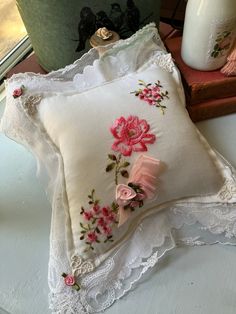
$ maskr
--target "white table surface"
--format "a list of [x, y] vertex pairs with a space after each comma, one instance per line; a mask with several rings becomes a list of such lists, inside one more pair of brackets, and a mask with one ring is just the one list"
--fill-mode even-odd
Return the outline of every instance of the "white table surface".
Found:
[[[0, 134], [0, 314], [6, 312], [1, 312], [1, 308], [12, 314], [49, 314], [48, 305], [47, 269], [49, 246], [50, 219], [51, 210], [43, 189], [35, 175], [36, 166], [34, 158], [26, 149]], [[236, 314], [236, 248], [217, 245], [210, 246], [179, 248], [172, 251], [162, 260], [160, 266], [154, 270], [148, 279], [106, 311], [106, 314]], [[231, 115], [202, 122], [197, 124], [199, 128], [213, 146], [221, 153], [236, 167], [236, 114]], [[0, 117], [4, 106], [4, 100], [0, 105]]]

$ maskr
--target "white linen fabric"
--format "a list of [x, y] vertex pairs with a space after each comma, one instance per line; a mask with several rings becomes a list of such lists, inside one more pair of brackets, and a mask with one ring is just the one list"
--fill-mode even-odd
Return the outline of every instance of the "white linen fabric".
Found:
[[[197, 131], [185, 112], [183, 91], [178, 71], [163, 47], [154, 24], [149, 24], [129, 39], [110, 47], [100, 59], [94, 49], [73, 65], [45, 76], [30, 74], [16, 75], [7, 81], [7, 103], [1, 126], [6, 135], [23, 144], [35, 154], [38, 162], [38, 173], [45, 185], [52, 204], [49, 271], [50, 307], [53, 313], [96, 313], [104, 310], [130, 290], [166, 253], [177, 245], [199, 245], [216, 243], [235, 244], [236, 226], [236, 184], [235, 171], [222, 156], [212, 150], [201, 134]], [[135, 115], [147, 121], [150, 126], [149, 132], [156, 135], [155, 143], [147, 144], [149, 150], [145, 153], [159, 159], [167, 165], [160, 177], [158, 198], [135, 210], [125, 224], [119, 228], [115, 227], [114, 242], [103, 244], [96, 244], [95, 252], [84, 252], [85, 244], [80, 238], [79, 222], [85, 223], [80, 214], [81, 208], [87, 201], [91, 181], [106, 201], [110, 201], [110, 195], [116, 195], [110, 173], [105, 172], [107, 157], [114, 139], [109, 129], [117, 117]], [[147, 102], [130, 93], [140, 88], [136, 85], [140, 79], [148, 83], [160, 80], [163, 91], [168, 90], [168, 98], [164, 97], [161, 103], [167, 107], [163, 115], [160, 107], [149, 106]], [[75, 255], [80, 255], [85, 261], [88, 257], [95, 267], [85, 274], [77, 277], [81, 290], [77, 291], [65, 285], [61, 273], [72, 273], [72, 263], [71, 258]], [[11, 93], [21, 85], [25, 85], [23, 95], [14, 99]], [[131, 164], [141, 152], [136, 152], [128, 158]]]

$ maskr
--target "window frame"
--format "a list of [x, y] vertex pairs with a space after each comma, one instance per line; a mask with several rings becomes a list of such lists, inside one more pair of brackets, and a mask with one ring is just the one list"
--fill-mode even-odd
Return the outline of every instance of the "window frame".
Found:
[[32, 46], [28, 35], [26, 35], [26, 36], [22, 38], [16, 46], [1, 60], [0, 61], [0, 91], [4, 90], [4, 86], [3, 82], [5, 78], [7, 73], [18, 63], [23, 59], [31, 52], [32, 52]]

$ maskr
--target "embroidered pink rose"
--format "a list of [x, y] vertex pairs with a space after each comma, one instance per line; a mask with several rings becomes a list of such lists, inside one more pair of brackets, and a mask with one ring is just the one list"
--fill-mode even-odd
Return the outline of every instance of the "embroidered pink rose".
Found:
[[14, 90], [12, 95], [14, 98], [18, 98], [19, 97], [23, 94], [24, 86], [22, 85], [21, 87]]
[[123, 117], [118, 118], [113, 125], [110, 130], [113, 135], [116, 139], [111, 148], [115, 151], [119, 151], [122, 155], [126, 156], [130, 156], [134, 152], [138, 152], [147, 151], [147, 144], [153, 144], [156, 139], [156, 135], [148, 133], [150, 127], [146, 120], [140, 119], [136, 116], [129, 116], [127, 119]]
[[130, 202], [137, 194], [132, 188], [124, 184], [119, 184], [116, 189], [116, 200], [119, 206], [124, 206], [130, 203]]
[[93, 230], [91, 233], [90, 231], [87, 235], [87, 240], [91, 243], [98, 241], [97, 240], [97, 235]]
[[90, 211], [86, 212], [83, 213], [85, 220], [89, 220], [88, 221], [92, 219], [93, 217], [93, 213]]
[[75, 282], [75, 277], [71, 275], [66, 275], [66, 277], [64, 277], [64, 281], [67, 286], [71, 286], [75, 285], [76, 281]]
[[105, 235], [110, 236], [112, 234], [112, 230], [111, 227], [109, 227], [105, 225], [104, 227], [103, 225], [102, 231]]

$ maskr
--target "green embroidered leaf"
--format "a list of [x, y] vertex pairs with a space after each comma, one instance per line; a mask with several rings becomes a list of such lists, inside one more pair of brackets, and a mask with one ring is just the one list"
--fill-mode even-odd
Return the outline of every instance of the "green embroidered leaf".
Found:
[[101, 232], [97, 226], [95, 230], [99, 235]]
[[84, 230], [82, 230], [81, 233], [84, 234], [87, 232]]
[[95, 200], [94, 203], [94, 205], [98, 205], [100, 201], [101, 200]]
[[116, 161], [117, 159], [115, 155], [113, 154], [108, 154], [108, 158], [111, 160]]
[[109, 164], [106, 168], [106, 172], [109, 172], [114, 169], [114, 168], [116, 164], [117, 163], [112, 162], [114, 163]]
[[89, 201], [88, 204], [91, 204], [89, 205], [93, 204], [93, 201]]
[[119, 206], [117, 203], [114, 202], [113, 201], [111, 205], [113, 212], [117, 213]]
[[83, 214], [84, 213], [84, 209], [85, 208], [81, 207], [81, 210], [80, 214]]
[[120, 172], [123, 177], [128, 178], [129, 176], [129, 175], [128, 171], [124, 170], [120, 170], [122, 171]]
[[80, 238], [80, 240], [84, 240], [84, 236], [83, 234]]
[[140, 86], [141, 85], [146, 86], [146, 83], [142, 80], [138, 80]]
[[127, 167], [131, 164], [130, 163], [126, 161], [125, 163], [124, 161], [123, 165], [122, 163], [120, 167], [123, 168]]

